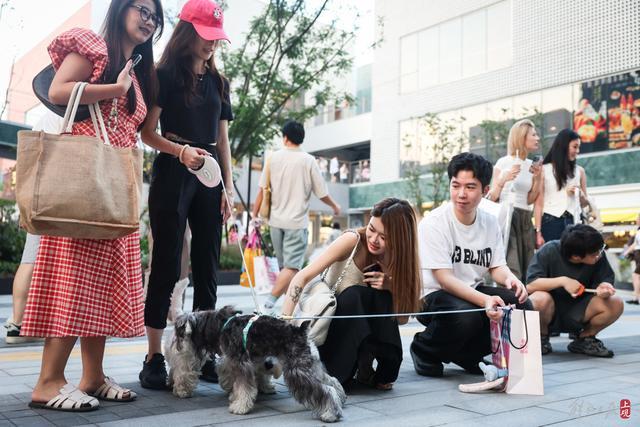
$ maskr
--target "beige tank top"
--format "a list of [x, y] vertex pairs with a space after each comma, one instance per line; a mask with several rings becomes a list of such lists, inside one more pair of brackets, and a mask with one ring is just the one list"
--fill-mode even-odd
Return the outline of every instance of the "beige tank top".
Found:
[[346, 260], [337, 262], [334, 263], [323, 272], [322, 279], [334, 290], [336, 295], [339, 294], [347, 288], [357, 284], [363, 284], [364, 276], [353, 260], [356, 253], [360, 245], [360, 235], [354, 230], [346, 230], [345, 233], [349, 232], [357, 235], [358, 239], [354, 248], [351, 254]]

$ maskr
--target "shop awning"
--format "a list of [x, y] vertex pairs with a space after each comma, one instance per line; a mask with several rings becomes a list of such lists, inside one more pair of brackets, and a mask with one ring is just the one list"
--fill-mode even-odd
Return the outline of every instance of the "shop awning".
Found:
[[634, 222], [640, 212], [640, 206], [638, 207], [616, 208], [607, 208], [601, 209], [601, 216], [603, 223], [613, 223], [630, 222]]

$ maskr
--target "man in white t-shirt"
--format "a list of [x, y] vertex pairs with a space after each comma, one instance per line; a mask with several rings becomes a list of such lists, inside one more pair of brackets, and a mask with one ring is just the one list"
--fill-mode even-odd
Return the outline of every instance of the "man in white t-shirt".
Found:
[[[477, 208], [482, 198], [488, 191], [492, 173], [492, 164], [482, 157], [471, 153], [461, 153], [452, 158], [448, 166], [448, 174], [450, 181], [450, 202], [434, 210], [421, 221], [418, 228], [420, 259], [423, 275], [424, 294], [423, 299], [423, 311], [440, 311], [474, 309], [480, 307], [486, 308], [487, 312], [472, 312], [442, 315], [421, 316], [417, 319], [427, 328], [416, 334], [410, 348], [415, 369], [418, 374], [428, 376], [443, 376], [443, 363], [454, 362], [470, 373], [481, 374], [478, 364], [490, 351], [489, 319], [498, 320], [502, 314], [501, 307], [507, 304], [516, 304], [518, 308], [532, 309], [525, 287], [507, 267], [500, 229], [496, 218], [490, 214]], [[478, 284], [487, 272], [501, 286], [495, 287]]]
[[271, 194], [271, 208], [269, 222], [272, 240], [281, 270], [270, 296], [263, 306], [267, 310], [272, 309], [278, 298], [286, 291], [293, 276], [303, 267], [308, 238], [308, 220], [309, 204], [312, 193], [331, 208], [337, 217], [340, 213], [340, 206], [329, 196], [326, 184], [314, 157], [299, 148], [304, 139], [305, 132], [302, 124], [294, 121], [287, 121], [282, 128], [284, 147], [271, 155], [269, 159], [269, 178], [263, 173], [260, 180], [259, 189], [252, 212], [253, 218], [257, 218], [263, 198], [263, 189], [267, 187], [267, 178], [270, 182]]

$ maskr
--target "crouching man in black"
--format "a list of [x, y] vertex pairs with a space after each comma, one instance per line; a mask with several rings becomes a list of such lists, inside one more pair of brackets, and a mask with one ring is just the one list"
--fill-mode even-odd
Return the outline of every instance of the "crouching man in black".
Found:
[[534, 256], [528, 268], [527, 277], [527, 287], [535, 309], [540, 312], [542, 343], [542, 353], [547, 354], [553, 350], [549, 341], [549, 332], [569, 332], [578, 335], [568, 346], [568, 351], [599, 357], [613, 357], [614, 353], [606, 347], [595, 335], [616, 321], [623, 312], [623, 300], [615, 296], [614, 281], [614, 273], [604, 254], [606, 246], [600, 233], [592, 227], [587, 225], [577, 224], [565, 230], [560, 240], [555, 240], [545, 243]]

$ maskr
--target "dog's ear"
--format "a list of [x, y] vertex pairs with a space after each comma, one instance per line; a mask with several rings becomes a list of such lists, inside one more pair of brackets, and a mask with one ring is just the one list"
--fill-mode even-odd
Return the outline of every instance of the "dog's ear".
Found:
[[236, 310], [234, 306], [230, 305], [229, 305], [222, 307], [218, 312], [218, 316], [224, 319], [226, 319], [235, 315], [238, 314], [242, 313], [242, 311]]
[[191, 329], [190, 319], [191, 313], [185, 313], [178, 316], [174, 322], [174, 326], [175, 334], [179, 337], [183, 338], [191, 333]]
[[307, 320], [303, 322], [302, 323], [299, 328], [302, 333], [307, 334], [310, 328], [311, 322], [312, 322], [311, 320]]
[[174, 323], [174, 333], [177, 339], [176, 344], [177, 350], [182, 351], [182, 341], [191, 335], [192, 330], [192, 326], [191, 322], [194, 315], [191, 313], [186, 313], [177, 317]]

